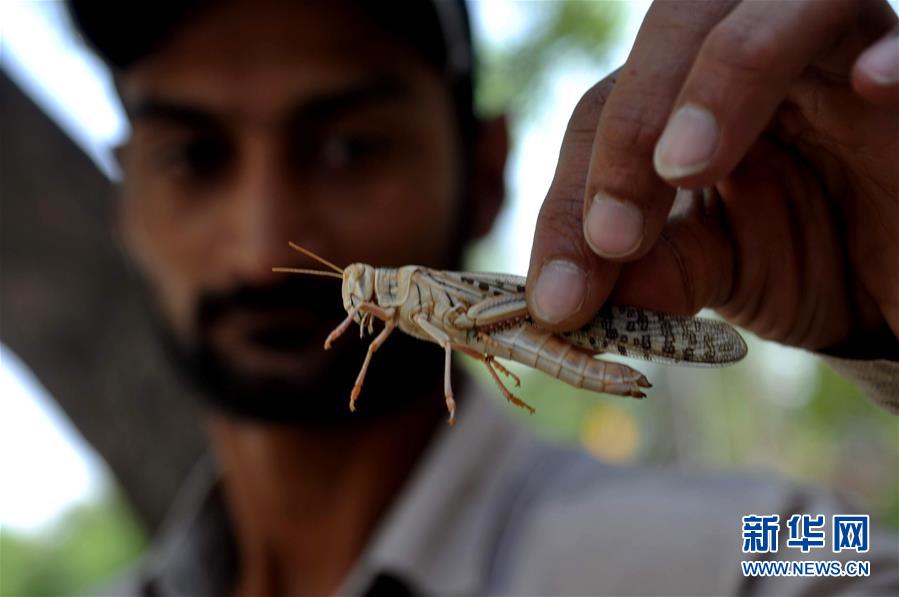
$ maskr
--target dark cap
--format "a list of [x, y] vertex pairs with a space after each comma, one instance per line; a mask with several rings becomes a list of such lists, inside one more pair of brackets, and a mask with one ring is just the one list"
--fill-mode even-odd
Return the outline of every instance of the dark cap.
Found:
[[[449, 85], [463, 132], [468, 137], [477, 120], [474, 114], [473, 75], [475, 66], [469, 15], [465, 0], [404, 0], [388, 3], [381, 0], [350, 0], [351, 4], [370, 17], [374, 23], [416, 51], [443, 76]], [[95, 0], [66, 0], [75, 24], [89, 45], [114, 71], [123, 70], [158, 49], [183, 25], [192, 18], [216, 7], [216, 0], [138, 0], [131, 2], [99, 2]]]
[[[66, 0], [74, 22], [88, 43], [112, 69], [123, 69], [156, 50], [182, 25], [193, 16], [215, 7], [215, 0], [140, 0], [133, 2], [104, 3], [93, 0]], [[453, 78], [470, 78], [473, 70], [473, 57], [470, 22], [465, 0], [408, 0], [387, 4], [380, 0], [353, 0], [352, 4], [357, 6], [370, 16], [372, 20], [416, 49], [431, 63]]]

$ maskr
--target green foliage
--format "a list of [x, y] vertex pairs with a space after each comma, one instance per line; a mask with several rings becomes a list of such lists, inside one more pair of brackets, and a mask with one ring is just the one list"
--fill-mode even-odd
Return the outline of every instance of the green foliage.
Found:
[[135, 519], [118, 494], [110, 492], [95, 502], [75, 507], [49, 528], [37, 535], [21, 535], [5, 527], [0, 535], [0, 596], [16, 597], [85, 593], [120, 573], [139, 556], [146, 542], [143, 532]]
[[524, 12], [529, 26], [517, 40], [501, 47], [478, 45], [477, 50], [480, 62], [476, 100], [480, 113], [489, 114], [508, 110], [520, 116], [534, 108], [536, 103], [544, 98], [547, 79], [556, 64], [582, 60], [588, 64], [599, 64], [606, 55], [613, 38], [612, 33], [623, 11], [622, 3], [577, 0], [573, 1], [540, 1], [515, 3], [516, 8]]

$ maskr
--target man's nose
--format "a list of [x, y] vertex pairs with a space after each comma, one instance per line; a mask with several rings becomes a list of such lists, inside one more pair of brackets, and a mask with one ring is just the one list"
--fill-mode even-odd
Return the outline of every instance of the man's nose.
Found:
[[309, 239], [308, 231], [315, 229], [312, 216], [304, 202], [299, 185], [290, 171], [278, 158], [277, 153], [266, 147], [257, 147], [249, 153], [243, 165], [239, 183], [232, 205], [233, 246], [231, 252], [236, 274], [242, 281], [262, 284], [273, 281], [280, 275], [272, 272], [272, 267], [289, 265], [297, 261], [297, 254], [289, 248], [288, 241], [305, 242]]

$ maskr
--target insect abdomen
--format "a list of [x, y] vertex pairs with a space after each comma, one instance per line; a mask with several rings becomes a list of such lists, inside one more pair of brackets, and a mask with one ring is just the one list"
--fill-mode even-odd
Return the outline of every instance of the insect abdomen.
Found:
[[512, 328], [492, 333], [485, 342], [488, 352], [497, 356], [510, 359], [537, 369], [573, 386], [590, 390], [639, 397], [645, 396], [640, 388], [651, 387], [645, 376], [623, 364], [603, 361], [593, 358], [593, 354], [569, 343], [555, 335], [529, 324], [523, 324]]

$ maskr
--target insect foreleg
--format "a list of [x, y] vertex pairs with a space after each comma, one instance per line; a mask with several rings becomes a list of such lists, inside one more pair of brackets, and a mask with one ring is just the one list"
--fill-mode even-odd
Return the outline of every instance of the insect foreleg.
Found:
[[354, 307], [348, 311], [347, 317], [327, 336], [324, 345], [324, 350], [329, 350], [333, 341], [340, 337], [352, 323], [360, 307]]
[[[395, 315], [395, 308], [384, 309], [373, 303], [362, 303], [350, 309], [347, 316], [343, 322], [329, 334], [325, 341], [324, 347], [326, 350], [330, 349], [332, 343], [344, 333], [354, 320], [357, 313], [370, 314], [385, 321], [393, 320]], [[369, 333], [371, 333], [371, 327], [369, 327]], [[360, 322], [361, 327], [364, 322]], [[371, 321], [368, 325], [371, 326]]]
[[446, 404], [449, 412], [449, 425], [454, 423], [455, 405], [450, 378], [452, 345], [449, 337], [446, 333], [435, 326], [421, 313], [417, 313], [412, 318], [415, 323], [445, 349], [445, 379], [444, 386]]
[[396, 310], [392, 307], [385, 309], [374, 303], [370, 302], [360, 303], [358, 308], [361, 312], [370, 314], [384, 321], [393, 320]]
[[373, 354], [383, 343], [394, 329], [396, 325], [394, 319], [387, 319], [383, 330], [375, 338], [369, 346], [364, 362], [355, 382], [351, 395], [349, 407], [351, 411], [355, 411], [355, 402], [359, 394]]
[[369, 335], [373, 334], [373, 322], [375, 318], [371, 313], [367, 312], [362, 314], [359, 323], [359, 333], [360, 339], [364, 337], [365, 332], [367, 331]]

